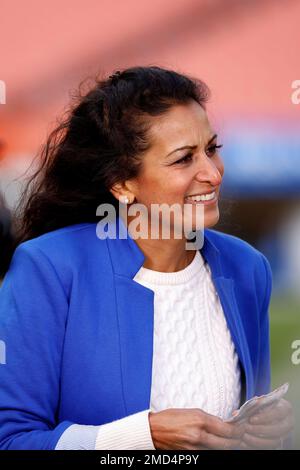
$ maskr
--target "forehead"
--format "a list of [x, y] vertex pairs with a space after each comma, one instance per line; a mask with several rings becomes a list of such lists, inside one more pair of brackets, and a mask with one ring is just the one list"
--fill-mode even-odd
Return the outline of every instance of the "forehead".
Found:
[[151, 123], [150, 132], [150, 136], [153, 147], [158, 147], [167, 151], [181, 145], [198, 145], [210, 138], [212, 134], [212, 130], [205, 110], [194, 100], [186, 104], [173, 105], [168, 112], [161, 116], [155, 117]]

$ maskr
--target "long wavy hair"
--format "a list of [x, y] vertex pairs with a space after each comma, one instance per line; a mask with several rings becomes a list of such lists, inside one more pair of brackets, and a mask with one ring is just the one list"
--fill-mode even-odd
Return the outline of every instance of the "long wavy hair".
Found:
[[15, 241], [12, 229], [12, 219], [11, 214], [5, 203], [4, 196], [0, 192], [0, 281], [4, 276], [8, 268], [13, 250], [14, 250], [14, 243]]
[[121, 70], [105, 79], [96, 78], [91, 88], [84, 94], [79, 90], [66, 116], [51, 133], [38, 156], [38, 167], [26, 184], [16, 215], [17, 244], [56, 229], [78, 223], [100, 221], [95, 211], [100, 204], [111, 203], [118, 211], [118, 202], [109, 190], [113, 184], [136, 177], [142, 164], [143, 154], [151, 145], [149, 134], [152, 116], [159, 116], [168, 111], [171, 106], [195, 100], [204, 108], [209, 96], [209, 90], [204, 81], [156, 66], [138, 66]]

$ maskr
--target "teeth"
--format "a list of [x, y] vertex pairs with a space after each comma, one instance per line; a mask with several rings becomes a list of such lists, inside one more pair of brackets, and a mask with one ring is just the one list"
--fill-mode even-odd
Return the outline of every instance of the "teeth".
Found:
[[206, 201], [211, 200], [215, 198], [215, 192], [214, 192], [210, 194], [200, 195], [193, 196], [189, 196], [185, 199], [190, 200], [195, 202]]

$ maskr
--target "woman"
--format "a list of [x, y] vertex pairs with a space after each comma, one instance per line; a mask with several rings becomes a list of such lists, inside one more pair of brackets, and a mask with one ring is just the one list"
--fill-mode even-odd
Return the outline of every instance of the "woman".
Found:
[[[248, 398], [270, 391], [270, 371], [268, 311], [271, 288], [271, 273], [267, 259], [244, 241], [209, 229], [219, 220], [218, 199], [224, 169], [218, 150], [217, 138], [204, 110], [209, 91], [203, 82], [160, 67], [134, 67], [115, 74], [101, 81], [78, 102], [65, 122], [51, 135], [42, 155], [42, 164], [30, 183], [21, 221], [20, 244], [16, 250], [0, 295], [0, 336], [6, 345], [6, 364], [1, 368], [0, 413], [0, 448], [5, 449], [198, 449], [277, 448], [292, 429], [292, 408], [286, 400], [243, 423], [227, 423], [226, 419]], [[156, 237], [151, 237], [151, 211], [154, 204], [181, 207], [182, 220], [196, 235], [204, 222], [204, 244], [198, 249], [187, 248], [187, 236], [176, 237], [177, 219], [170, 217], [170, 237], [163, 238], [161, 227]], [[137, 236], [136, 215], [130, 210], [135, 204], [142, 206], [142, 236]], [[106, 219], [102, 205], [116, 210], [116, 219]], [[154, 220], [165, 223], [160, 216]]]

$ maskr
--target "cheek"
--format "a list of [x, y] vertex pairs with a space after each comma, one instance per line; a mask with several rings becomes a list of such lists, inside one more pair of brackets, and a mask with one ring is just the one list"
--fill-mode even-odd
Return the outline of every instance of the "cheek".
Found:
[[165, 176], [166, 185], [167, 183], [173, 191], [173, 192], [177, 192], [180, 191], [185, 192], [189, 187], [194, 178], [195, 175], [195, 171], [192, 168], [188, 169], [183, 169], [177, 172], [172, 172]]
[[142, 178], [139, 183], [139, 200], [143, 203], [148, 206], [152, 203], [160, 203], [167, 199], [170, 192], [168, 181], [166, 178], [159, 177], [153, 174]]
[[187, 193], [193, 179], [192, 174], [188, 174], [188, 172], [182, 174], [175, 174], [177, 175], [172, 174], [168, 175], [165, 179], [165, 186], [168, 187], [168, 193], [171, 200], [175, 201], [182, 202]]
[[139, 200], [148, 206], [151, 203], [163, 203], [163, 202], [172, 204], [175, 202], [181, 203], [189, 188], [193, 177], [193, 173], [187, 171], [179, 172], [157, 170], [157, 172], [145, 174], [139, 179]]

